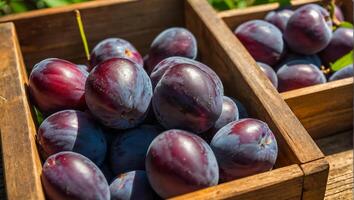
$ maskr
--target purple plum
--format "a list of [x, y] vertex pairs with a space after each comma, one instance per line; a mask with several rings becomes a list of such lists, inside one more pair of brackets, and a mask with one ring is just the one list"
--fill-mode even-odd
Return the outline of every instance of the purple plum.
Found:
[[150, 76], [153, 88], [155, 88], [157, 84], [160, 80], [167, 70], [176, 65], [185, 64], [191, 64], [199, 68], [209, 74], [209, 75], [213, 77], [213, 81], [218, 85], [218, 87], [222, 89], [222, 93], [224, 91], [222, 82], [221, 81], [217, 74], [210, 68], [204, 64], [195, 60], [183, 57], [174, 56], [165, 59], [155, 66], [154, 70], [151, 72]]
[[98, 64], [111, 58], [125, 58], [132, 61], [136, 63], [140, 66], [142, 67], [144, 63], [142, 58], [140, 54], [131, 43], [123, 39], [117, 38], [108, 38], [98, 43], [94, 48], [91, 53], [90, 66], [90, 70], [92, 69]]
[[297, 64], [312, 64], [320, 68], [322, 64], [322, 62], [320, 58], [317, 54], [309, 55], [304, 55], [293, 53], [287, 53], [281, 61], [277, 68], [279, 68], [282, 66], [286, 64], [290, 65]]
[[154, 96], [152, 102], [153, 108], [157, 119], [162, 126], [167, 129], [171, 129], [174, 128], [187, 130], [196, 133], [201, 133], [212, 127], [221, 114], [222, 108], [222, 101], [223, 91], [218, 84], [216, 78], [205, 70], [191, 63], [182, 63], [171, 67], [166, 71], [156, 86], [154, 92]]
[[332, 23], [330, 19], [329, 13], [325, 9], [318, 5], [313, 4], [309, 4], [298, 8], [290, 18], [287, 24], [286, 28], [284, 32], [284, 38], [291, 50], [297, 53], [308, 55], [315, 54], [319, 52], [325, 48], [329, 43], [331, 39], [332, 35]]
[[196, 135], [182, 130], [171, 129], [162, 133], [154, 139], [149, 148], [146, 159], [146, 171], [150, 184], [157, 194], [163, 198], [167, 198], [194, 191], [215, 185], [218, 183], [219, 175], [217, 162], [213, 152], [205, 141]]
[[280, 68], [277, 72], [278, 80], [278, 90], [279, 92], [283, 92], [296, 89], [314, 85], [321, 84], [326, 82], [326, 78], [322, 71], [315, 66], [316, 65], [308, 64], [295, 64], [293, 65], [285, 65]]
[[105, 138], [99, 126], [90, 115], [84, 112], [73, 110], [65, 110], [53, 114], [44, 120], [38, 130], [37, 139], [40, 149], [41, 154], [44, 159], [56, 153], [64, 151], [71, 151], [79, 153], [87, 157], [97, 165], [101, 165], [105, 157], [107, 146]]
[[266, 123], [256, 119], [248, 118], [237, 121], [231, 122], [218, 131], [212, 140], [211, 147], [214, 152], [218, 162], [220, 171], [220, 181], [225, 182], [263, 172], [271, 170], [273, 167], [277, 158], [278, 150], [276, 139]]
[[274, 70], [268, 65], [264, 63], [258, 62], [257, 63], [260, 68], [265, 74], [271, 82], [276, 89], [278, 86], [278, 79], [276, 74]]
[[271, 66], [275, 65], [281, 58], [285, 50], [285, 46], [283, 40], [282, 33], [277, 27], [270, 23], [262, 20], [252, 20], [247, 22], [246, 22], [237, 27], [234, 33], [256, 61], [260, 62], [265, 63]]
[[197, 44], [196, 40], [194, 36], [191, 32], [184, 28], [175, 27], [171, 28], [165, 30], [158, 35], [153, 41], [150, 47], [149, 53], [146, 57], [145, 62], [145, 69], [149, 75], [159, 62], [166, 58], [174, 56], [179, 56], [194, 59], [197, 57]]
[[344, 16], [342, 11], [340, 7], [336, 5], [335, 8], [334, 13], [338, 21], [339, 20], [340, 22], [344, 21]]
[[216, 122], [215, 123], [213, 127], [206, 132], [202, 134], [203, 138], [204, 139], [208, 142], [212, 141], [211, 140], [214, 136], [217, 131], [229, 123], [233, 121], [235, 121], [239, 120], [239, 113], [238, 108], [235, 102], [230, 98], [226, 96], [223, 96], [222, 112], [220, 116]]
[[333, 63], [340, 58], [348, 53], [352, 50], [353, 50], [354, 45], [353, 44], [354, 37], [353, 36], [353, 29], [349, 28], [339, 28], [337, 29], [336, 29], [330, 42], [328, 46], [321, 52], [320, 51], [320, 56], [325, 66], [330, 66], [330, 63]]
[[119, 136], [115, 139], [111, 147], [110, 159], [111, 167], [115, 175], [119, 174], [134, 170], [145, 170], [145, 157], [149, 146], [155, 137], [163, 131], [159, 127], [148, 125], [143, 125], [134, 129], [130, 129], [124, 132]]
[[137, 170], [135, 171], [131, 171], [120, 175], [110, 184], [111, 200], [152, 200], [156, 199], [156, 195], [154, 191], [152, 189], [147, 178], [146, 172], [141, 170]]
[[45, 162], [43, 166], [41, 178], [45, 193], [48, 198], [52, 200], [102, 200], [110, 200], [110, 193], [109, 186], [103, 174], [97, 166], [87, 158], [79, 154], [72, 152], [60, 152], [49, 157]]
[[272, 11], [267, 14], [265, 18], [265, 20], [273, 24], [277, 27], [283, 32], [284, 32], [288, 21], [292, 15], [293, 15], [294, 11], [287, 9], [281, 9], [283, 10]]
[[329, 81], [333, 81], [342, 79], [346, 78], [353, 77], [353, 64], [352, 64], [350, 65], [349, 65], [343, 68], [336, 72], [330, 77]]
[[103, 124], [108, 127], [118, 129], [125, 129], [135, 127], [145, 119], [152, 96], [152, 88], [150, 79], [142, 67], [135, 63], [127, 59], [121, 58], [112, 58], [97, 65], [90, 73], [87, 79], [85, 96], [87, 105], [94, 116]]
[[55, 58], [48, 58], [36, 64], [33, 68], [29, 78], [29, 91], [34, 104], [43, 114], [48, 115], [61, 110], [72, 109], [82, 110], [86, 108], [85, 99], [85, 83], [89, 72], [87, 72], [71, 62]]

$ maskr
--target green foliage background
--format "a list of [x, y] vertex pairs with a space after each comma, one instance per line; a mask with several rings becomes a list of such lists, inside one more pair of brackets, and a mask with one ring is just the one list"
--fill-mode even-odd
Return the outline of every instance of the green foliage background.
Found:
[[220, 10], [225, 10], [239, 8], [243, 8], [248, 7], [253, 5], [257, 5], [271, 3], [279, 2], [282, 5], [290, 5], [290, 0], [208, 0], [209, 3], [216, 9], [222, 11]]
[[84, 2], [90, 0], [0, 0], [0, 16], [6, 15], [8, 14], [25, 12], [31, 10], [45, 8], [55, 7], [67, 5], [75, 3]]

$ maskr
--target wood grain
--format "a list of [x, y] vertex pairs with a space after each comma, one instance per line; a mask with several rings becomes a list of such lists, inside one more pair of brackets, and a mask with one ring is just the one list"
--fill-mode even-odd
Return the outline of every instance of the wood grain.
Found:
[[5, 176], [7, 199], [28, 199], [39, 200], [44, 199], [40, 178], [41, 163], [38, 155], [34, 137], [35, 133], [35, 127], [31, 115], [31, 111], [26, 93], [27, 79], [26, 71], [22, 61], [22, 56], [19, 47], [13, 23], [8, 23], [4, 24], [0, 24], [0, 38], [4, 38], [0, 42], [0, 49], [1, 55], [0, 69], [1, 73], [0, 78], [0, 125], [3, 165]]
[[214, 199], [212, 200], [223, 199], [247, 200], [276, 199], [301, 199], [301, 194], [303, 178], [303, 173], [298, 165], [290, 165], [292, 166], [285, 167], [268, 172], [222, 184], [212, 187], [194, 192], [171, 199], [176, 200], [197, 200]]
[[323, 155], [286, 103], [282, 100], [279, 94], [264, 75], [253, 59], [221, 19], [215, 16], [215, 12], [212, 7], [203, 0], [188, 0], [188, 4], [186, 4], [186, 21], [187, 28], [193, 32], [199, 40], [200, 58], [207, 64], [212, 67], [223, 80], [227, 94], [238, 98], [247, 105], [253, 116], [267, 122], [270, 127], [275, 134], [280, 147], [280, 158], [287, 158], [280, 161], [286, 163], [286, 159], [300, 164], [323, 158]]
[[353, 198], [353, 188], [354, 190], [353, 177], [353, 130], [348, 131], [328, 137], [317, 140], [316, 142], [324, 153], [326, 154], [326, 160], [330, 163], [330, 168], [327, 187], [325, 197], [326, 200], [345, 200]]
[[9, 21], [13, 21], [15, 24], [25, 61], [26, 66], [30, 68], [39, 61], [49, 57], [55, 57], [69, 60], [73, 62], [85, 64], [85, 56], [75, 17], [74, 10], [79, 9], [81, 13], [90, 48], [92, 48], [100, 41], [109, 37], [120, 37], [132, 42], [135, 47], [144, 55], [153, 39], [157, 34], [168, 27], [178, 26], [182, 26], [184, 21], [183, 8], [184, 2], [180, 0], [164, 0], [163, 3], [159, 0], [138, 1], [136, 0], [107, 0], [101, 1], [89, 2], [50, 9], [39, 10], [31, 13], [0, 18], [0, 22]]
[[353, 77], [341, 80], [323, 84], [286, 92], [281, 94], [283, 98], [288, 104], [292, 110], [313, 138], [319, 138], [350, 129], [352, 127], [353, 117]]

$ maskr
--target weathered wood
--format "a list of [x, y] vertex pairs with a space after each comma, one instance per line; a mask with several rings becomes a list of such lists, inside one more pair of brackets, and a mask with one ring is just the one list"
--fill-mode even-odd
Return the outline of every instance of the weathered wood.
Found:
[[319, 159], [321, 160], [314, 161], [301, 165], [301, 169], [303, 170], [305, 176], [304, 179], [303, 190], [302, 199], [305, 200], [321, 200], [324, 198], [329, 170], [329, 166], [328, 162], [324, 159]]
[[215, 200], [220, 199], [227, 199], [231, 200], [233, 199], [242, 200], [279, 199], [300, 199], [301, 195], [303, 178], [303, 173], [298, 165], [290, 165], [292, 166], [285, 167], [268, 172], [222, 184], [195, 192], [180, 196], [172, 199], [175, 200], [200, 200], [211, 199]]
[[188, 0], [189, 4], [186, 4], [186, 25], [199, 39], [200, 58], [206, 63], [213, 68], [222, 79], [224, 83], [226, 91], [229, 95], [237, 97], [243, 102], [245, 102], [252, 115], [262, 120], [266, 121], [275, 134], [280, 145], [280, 151], [281, 157], [301, 164], [322, 158], [322, 154], [304, 128], [297, 119], [288, 106], [280, 97], [279, 93], [275, 89], [256, 64], [254, 60], [233, 34], [223, 21], [219, 18], [215, 17], [215, 12], [211, 6], [206, 4], [204, 0]]
[[319, 138], [350, 129], [352, 127], [353, 117], [353, 78], [348, 78], [342, 80], [331, 82], [324, 84], [308, 87], [283, 93], [281, 95], [304, 126], [313, 138]]
[[0, 71], [0, 125], [2, 152], [6, 185], [6, 191], [8, 199], [28, 199], [39, 200], [44, 199], [40, 178], [40, 174], [41, 166], [40, 161], [35, 143], [35, 126], [31, 115], [31, 111], [26, 93], [27, 81], [26, 71], [22, 61], [22, 56], [19, 47], [13, 23], [7, 23], [5, 24], [0, 24], [0, 50], [1, 54]]
[[316, 142], [324, 153], [326, 154], [326, 160], [330, 163], [330, 168], [327, 187], [326, 189], [325, 200], [353, 199], [353, 188], [354, 190], [353, 177], [353, 130], [351, 130], [346, 132], [338, 134], [332, 136], [317, 140]]
[[92, 49], [100, 40], [110, 37], [120, 37], [132, 42], [135, 47], [143, 54], [145, 54], [154, 37], [160, 32], [168, 27], [178, 26], [182, 26], [184, 21], [183, 8], [184, 2], [180, 0], [150, 0], [146, 1], [128, 0], [107, 0], [99, 1], [89, 2], [62, 7], [40, 10], [28, 13], [0, 18], [0, 22], [9, 21], [13, 21], [15, 24], [27, 68], [32, 68], [33, 65], [42, 60], [49, 57], [55, 57], [69, 60], [76, 63], [85, 63], [85, 56], [79, 32], [77, 26], [74, 10], [80, 9], [89, 44]]

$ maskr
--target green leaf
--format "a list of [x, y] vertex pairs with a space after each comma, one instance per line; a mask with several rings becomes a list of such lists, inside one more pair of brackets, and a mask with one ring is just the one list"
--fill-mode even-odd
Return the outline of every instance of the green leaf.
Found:
[[278, 1], [280, 5], [280, 7], [290, 6], [291, 4], [291, 0], [278, 0]]
[[34, 110], [36, 115], [38, 125], [40, 125], [44, 120], [43, 114], [35, 107], [34, 106]]
[[351, 64], [353, 64], [353, 49], [352, 51], [342, 57], [333, 63], [333, 65], [331, 62], [331, 68], [333, 71], [337, 71]]
[[63, 6], [71, 4], [70, 1], [66, 0], [43, 0], [44, 3], [49, 7], [56, 7]]
[[353, 29], [354, 27], [352, 23], [345, 21], [344, 21], [340, 23], [339, 26], [340, 27], [344, 28], [348, 28]]
[[15, 0], [11, 1], [10, 0], [9, 5], [13, 13], [19, 13], [28, 11], [29, 9], [25, 2], [21, 1], [13, 1]]

